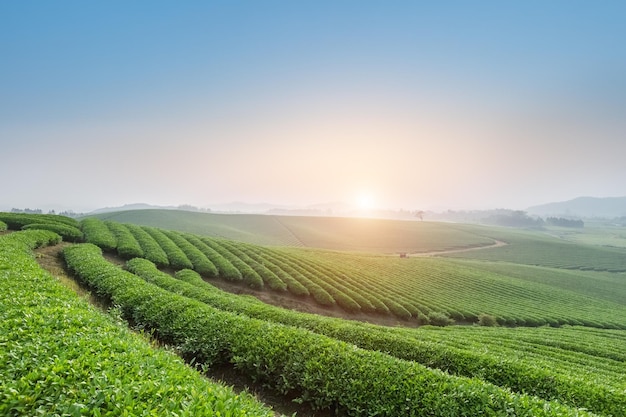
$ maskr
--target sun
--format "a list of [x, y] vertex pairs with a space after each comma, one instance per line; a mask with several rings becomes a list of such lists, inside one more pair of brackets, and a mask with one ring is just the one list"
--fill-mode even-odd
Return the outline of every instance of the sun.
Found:
[[374, 197], [371, 193], [367, 192], [362, 192], [360, 193], [359, 193], [356, 200], [356, 204], [359, 210], [364, 211], [372, 210], [373, 209], [375, 205], [375, 201]]

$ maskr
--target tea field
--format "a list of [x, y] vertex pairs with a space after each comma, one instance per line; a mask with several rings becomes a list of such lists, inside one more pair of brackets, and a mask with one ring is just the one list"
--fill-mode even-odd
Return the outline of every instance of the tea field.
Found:
[[[198, 371], [183, 364], [177, 357], [204, 370], [227, 367], [291, 402], [305, 403], [327, 415], [354, 416], [472, 416], [477, 415], [624, 416], [626, 408], [626, 275], [621, 269], [619, 248], [572, 242], [538, 231], [524, 231], [468, 225], [413, 222], [399, 233], [395, 222], [365, 225], [363, 232], [348, 234], [357, 223], [335, 219], [334, 236], [309, 218], [287, 224], [293, 236], [308, 236], [308, 243], [260, 245], [205, 233], [177, 230], [91, 217], [78, 221], [59, 216], [0, 213], [0, 220], [10, 232], [1, 234], [2, 331], [0, 406], [1, 414], [120, 415], [123, 408], [128, 415], [218, 415], [274, 415], [256, 399], [200, 377]], [[61, 251], [67, 270], [84, 287], [113, 310], [110, 314], [101, 313], [38, 266], [32, 250], [41, 245], [57, 245], [61, 239], [72, 243]], [[430, 255], [446, 249], [484, 247], [478, 250], [402, 258], [392, 253], [406, 243], [417, 252]], [[293, 305], [316, 307], [313, 315], [258, 300], [291, 300]], [[332, 246], [340, 233], [347, 234], [342, 251]], [[278, 235], [268, 226], [260, 236]], [[168, 350], [153, 348], [147, 336]], [[507, 246], [486, 247], [495, 241], [507, 242]], [[143, 335], [127, 331], [126, 323]], [[238, 295], [219, 288], [255, 295]], [[376, 243], [369, 236], [382, 236]]]

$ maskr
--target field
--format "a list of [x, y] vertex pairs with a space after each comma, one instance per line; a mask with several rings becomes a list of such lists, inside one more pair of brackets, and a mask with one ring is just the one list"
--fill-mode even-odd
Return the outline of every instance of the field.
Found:
[[[64, 314], [71, 324], [62, 334], [92, 334], [70, 326], [86, 326], [83, 310], [109, 324], [96, 332], [117, 335], [121, 331], [153, 350], [145, 339], [119, 327], [124, 322], [149, 334], [152, 339], [207, 372], [228, 367], [254, 385], [271, 390], [274, 400], [307, 404], [297, 415], [384, 416], [413, 415], [577, 415], [626, 416], [626, 249], [599, 244], [599, 228], [592, 232], [594, 238], [576, 242], [554, 229], [534, 231], [457, 224], [349, 219], [246, 216], [240, 218], [213, 214], [151, 211], [129, 212], [76, 220], [54, 216], [0, 214], [0, 222], [16, 232], [0, 235], [5, 262], [0, 265], [6, 296], [22, 298], [25, 303], [3, 304], [3, 317], [40, 317], [31, 324], [43, 335], [58, 322], [43, 306], [72, 305]], [[5, 415], [20, 415], [21, 408], [42, 411], [53, 406], [42, 398], [53, 398], [58, 409], [84, 405], [75, 415], [91, 415], [90, 394], [104, 388], [83, 387], [81, 400], [58, 401], [53, 383], [70, 384], [73, 363], [87, 374], [95, 372], [84, 356], [92, 342], [69, 338], [66, 345], [80, 354], [49, 385], [42, 372], [32, 373], [53, 349], [46, 337], [25, 339], [15, 323], [2, 342], [23, 356], [17, 371], [9, 359], [0, 371], [12, 385], [1, 388], [0, 395], [12, 401]], [[69, 273], [100, 302], [114, 307], [115, 315], [104, 316], [41, 269], [28, 254], [38, 245], [57, 247]], [[245, 395], [238, 396], [220, 385], [208, 387], [190, 388], [235, 396], [234, 407], [244, 415], [266, 415], [269, 411]], [[166, 410], [214, 406], [180, 398], [168, 404]], [[196, 373], [172, 358], [166, 375]], [[115, 406], [118, 397], [104, 394], [103, 411]], [[142, 387], [145, 379], [122, 379], [122, 385]], [[42, 348], [23, 349], [24, 341], [40, 343]], [[608, 228], [602, 229], [610, 242], [618, 232]], [[105, 345], [100, 351], [127, 351]], [[138, 358], [121, 360], [140, 367]], [[127, 400], [118, 400], [129, 407], [139, 407]], [[71, 244], [58, 245], [59, 235]], [[409, 252], [409, 258], [401, 258], [396, 252]], [[147, 409], [158, 404], [146, 399]], [[39, 383], [25, 384], [26, 376]]]
[[493, 244], [493, 240], [458, 227], [453, 224], [359, 218], [311, 217], [299, 216], [278, 216], [247, 214], [236, 215], [203, 213], [166, 210], [135, 210], [96, 215], [99, 219], [168, 229], [262, 245], [321, 248], [345, 251], [376, 252], [388, 253], [437, 251], [462, 247], [483, 246]]

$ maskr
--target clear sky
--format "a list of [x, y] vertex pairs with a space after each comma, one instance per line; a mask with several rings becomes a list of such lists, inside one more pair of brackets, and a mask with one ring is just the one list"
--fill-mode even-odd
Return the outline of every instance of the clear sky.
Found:
[[384, 208], [437, 209], [525, 208], [531, 205], [583, 196], [626, 196], [626, 2], [620, 1], [218, 1], [106, 1], [0, 1], [0, 209], [50, 207], [79, 211], [138, 202], [166, 205], [190, 204], [200, 206], [233, 201], [304, 205], [337, 201], [365, 201]]

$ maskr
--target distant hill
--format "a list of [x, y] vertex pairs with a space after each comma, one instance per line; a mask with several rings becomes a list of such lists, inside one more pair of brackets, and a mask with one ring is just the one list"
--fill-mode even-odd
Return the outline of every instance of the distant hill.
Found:
[[588, 197], [580, 197], [575, 199], [561, 202], [555, 202], [531, 207], [527, 209], [528, 213], [540, 216], [558, 216], [569, 217], [592, 218], [613, 218], [626, 216], [626, 197], [608, 197], [604, 198]]
[[294, 246], [340, 250], [386, 253], [439, 251], [457, 248], [490, 245], [493, 240], [460, 225], [445, 223], [364, 218], [292, 216], [249, 214], [228, 214], [206, 213], [177, 210], [150, 209], [113, 212], [94, 215], [102, 219], [182, 231], [208, 236], [221, 237], [249, 243], [278, 246]]
[[116, 207], [106, 207], [95, 210], [87, 214], [91, 215], [107, 213], [122, 211], [141, 210], [164, 209], [170, 210], [171, 209], [178, 209], [178, 207], [172, 206], [162, 206], [152, 205], [144, 203], [137, 203], [133, 204], [127, 204], [122, 206]]

